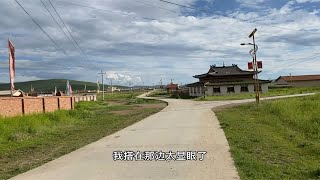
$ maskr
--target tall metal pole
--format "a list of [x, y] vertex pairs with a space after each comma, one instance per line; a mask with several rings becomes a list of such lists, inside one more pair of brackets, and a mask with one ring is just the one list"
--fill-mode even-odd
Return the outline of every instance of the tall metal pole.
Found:
[[112, 80], [114, 79], [111, 79], [111, 91], [113, 95], [113, 89]]
[[99, 78], [97, 75], [97, 93], [98, 95], [100, 90], [99, 83], [98, 77]]
[[101, 71], [102, 72], [97, 74], [101, 74], [102, 78], [102, 87], [103, 85], [102, 89], [103, 93], [102, 91], [103, 99], [104, 101], [104, 77], [103, 79], [104, 74], [107, 74], [105, 73], [101, 70]]
[[255, 38], [254, 36], [257, 31], [256, 27], [250, 34], [249, 37], [250, 39], [252, 36], [253, 40], [253, 47], [254, 45], [253, 54], [254, 52], [253, 59], [253, 63], [254, 75], [255, 89], [256, 99], [256, 103], [259, 103], [260, 101], [260, 89], [258, 77], [258, 69], [256, 57], [257, 47], [255, 43]]
[[256, 54], [257, 48], [256, 50], [255, 37], [253, 33], [253, 39], [254, 53], [255, 51], [254, 56], [254, 63], [253, 61], [254, 66], [255, 78], [256, 94], [256, 102], [259, 103], [260, 103], [260, 88], [258, 76], [258, 68]]

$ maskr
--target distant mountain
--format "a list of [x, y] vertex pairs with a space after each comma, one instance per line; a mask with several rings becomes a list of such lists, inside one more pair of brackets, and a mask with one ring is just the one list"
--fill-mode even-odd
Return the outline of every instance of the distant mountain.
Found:
[[[54, 91], [55, 86], [59, 90], [60, 90], [64, 91], [66, 88], [66, 84], [67, 80], [65, 79], [50, 79], [48, 80], [41, 80], [22, 82], [16, 82], [15, 85], [15, 89], [20, 89], [25, 92], [29, 91], [31, 86], [33, 87], [36, 92], [50, 92]], [[97, 88], [97, 84], [92, 82], [69, 80], [70, 83], [72, 87], [73, 91], [78, 90], [84, 90], [86, 84], [86, 89], [89, 90], [96, 90]], [[0, 90], [9, 90], [10, 88], [9, 82], [4, 84], [0, 84]], [[121, 86], [113, 85], [116, 87], [122, 88], [126, 88], [125, 86]], [[100, 85], [100, 89], [102, 89], [102, 85]], [[105, 88], [109, 87], [105, 84]]]

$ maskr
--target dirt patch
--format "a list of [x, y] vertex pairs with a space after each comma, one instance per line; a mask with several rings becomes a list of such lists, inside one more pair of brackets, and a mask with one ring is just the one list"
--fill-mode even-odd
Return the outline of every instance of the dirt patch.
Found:
[[114, 105], [125, 105], [130, 101], [124, 100], [112, 100], [107, 102], [109, 103], [107, 104]]
[[163, 108], [167, 106], [167, 104], [165, 103], [158, 103], [156, 104], [140, 104], [136, 105], [135, 109], [136, 108]]

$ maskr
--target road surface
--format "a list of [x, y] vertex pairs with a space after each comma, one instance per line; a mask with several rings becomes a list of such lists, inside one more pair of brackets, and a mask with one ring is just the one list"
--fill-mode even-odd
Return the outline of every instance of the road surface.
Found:
[[[168, 102], [168, 106], [160, 112], [149, 117], [133, 125], [119, 131], [102, 139], [52, 161], [32, 170], [17, 176], [11, 179], [18, 180], [26, 180], [53, 179], [62, 180], [115, 179], [119, 180], [124, 179], [209, 179], [239, 179], [239, 177], [230, 153], [228, 143], [216, 117], [211, 108], [217, 106], [239, 103], [251, 102], [255, 100], [218, 101], [220, 102], [203, 102], [187, 100], [165, 99]], [[157, 160], [147, 161], [114, 161], [113, 151], [128, 151], [139, 152], [152, 151], [173, 152], [182, 151], [185, 153], [197, 153], [196, 161], [193, 155], [193, 160], [181, 161], [168, 160], [162, 161]], [[204, 150], [206, 152], [201, 162], [200, 159]], [[282, 96], [285, 97], [293, 97], [291, 96]], [[195, 151], [200, 151], [200, 153], [194, 152]]]

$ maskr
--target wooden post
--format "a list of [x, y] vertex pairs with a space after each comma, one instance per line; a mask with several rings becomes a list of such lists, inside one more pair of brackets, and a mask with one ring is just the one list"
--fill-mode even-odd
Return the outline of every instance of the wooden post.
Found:
[[60, 110], [60, 98], [59, 97], [57, 98], [58, 104], [58, 110]]
[[25, 112], [25, 106], [24, 102], [25, 104], [24, 98], [20, 99], [22, 100], [22, 113], [24, 116]]
[[74, 108], [73, 97], [70, 97], [71, 103], [71, 108], [73, 111]]
[[42, 100], [43, 110], [44, 114], [46, 112], [45, 107], [45, 98], [43, 96]]

